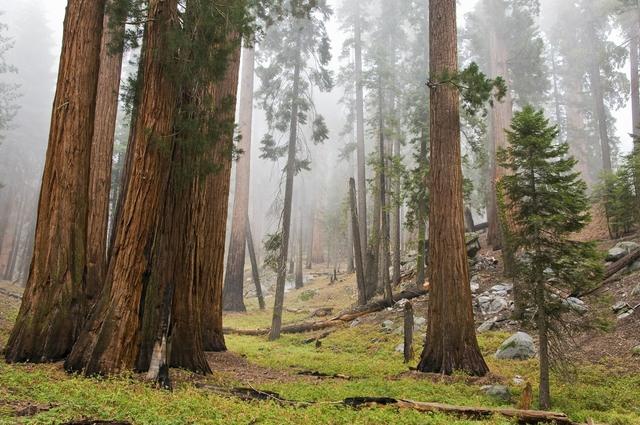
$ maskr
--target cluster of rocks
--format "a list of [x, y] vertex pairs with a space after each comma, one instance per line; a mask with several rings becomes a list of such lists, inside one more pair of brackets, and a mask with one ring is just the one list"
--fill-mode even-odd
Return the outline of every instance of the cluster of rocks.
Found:
[[634, 309], [627, 303], [623, 301], [618, 301], [620, 302], [615, 303], [611, 308], [613, 312], [617, 315], [618, 320], [621, 320], [626, 318], [630, 316], [634, 313]]
[[[512, 302], [508, 300], [508, 295], [513, 291], [513, 285], [508, 283], [497, 284], [493, 286], [488, 290], [474, 297], [474, 307], [477, 313], [484, 315], [494, 315], [503, 312], [509, 312], [512, 308]], [[472, 292], [476, 292], [479, 289], [473, 290], [479, 287], [479, 283], [472, 278], [471, 283]]]
[[[640, 248], [640, 244], [630, 241], [624, 241], [618, 243], [612, 248], [608, 250], [607, 255], [605, 260], [611, 263], [620, 260], [633, 251]], [[629, 266], [630, 269], [636, 270], [640, 269], [640, 261], [638, 261]]]

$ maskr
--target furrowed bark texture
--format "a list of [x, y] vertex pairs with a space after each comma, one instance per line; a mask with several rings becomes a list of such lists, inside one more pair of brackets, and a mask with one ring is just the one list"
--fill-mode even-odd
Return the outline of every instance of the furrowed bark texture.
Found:
[[[475, 332], [464, 229], [459, 108], [459, 93], [452, 85], [442, 84], [431, 90], [430, 106], [431, 122], [431, 151], [429, 190], [430, 197], [429, 254], [430, 295], [426, 341], [418, 367], [419, 371], [450, 374], [459, 369], [473, 375], [484, 375], [489, 371], [477, 343]], [[444, 74], [458, 72], [457, 54], [456, 0], [431, 0], [430, 5], [430, 78], [435, 81]]]
[[65, 369], [72, 371], [83, 371], [86, 375], [115, 373], [124, 369], [132, 369], [138, 354], [137, 338], [144, 285], [148, 277], [151, 260], [153, 238], [157, 223], [158, 211], [162, 206], [169, 172], [173, 139], [172, 133], [176, 110], [177, 96], [176, 89], [167, 74], [164, 63], [159, 57], [162, 51], [167, 48], [167, 38], [172, 26], [177, 23], [177, 0], [150, 0], [149, 5], [149, 19], [146, 26], [141, 67], [142, 84], [140, 88], [138, 110], [130, 144], [131, 163], [123, 194], [122, 207], [118, 215], [111, 257], [102, 293], [79, 339], [65, 363]]
[[109, 201], [111, 182], [113, 148], [115, 133], [122, 63], [122, 47], [113, 52], [113, 44], [116, 37], [121, 37], [124, 30], [124, 24], [112, 29], [109, 14], [105, 14], [104, 19], [102, 41], [100, 51], [100, 67], [96, 98], [96, 108], [94, 130], [91, 151], [91, 163], [89, 181], [89, 190], [87, 228], [87, 269], [86, 273], [87, 297], [87, 302], [91, 305], [96, 302], [106, 274], [107, 262], [107, 234], [109, 211]]
[[236, 163], [236, 173], [235, 190], [230, 243], [225, 278], [223, 298], [225, 311], [246, 311], [243, 299], [244, 271], [246, 247], [246, 222], [248, 215], [250, 184], [250, 173], [252, 130], [253, 97], [254, 83], [255, 54], [253, 48], [242, 48], [242, 71], [241, 78], [239, 123], [241, 138], [239, 147], [242, 152], [241, 156]]
[[[202, 222], [201, 230], [198, 235], [196, 297], [201, 303], [204, 350], [209, 351], [225, 351], [226, 347], [222, 328], [222, 299], [224, 272], [224, 256], [225, 248], [228, 204], [232, 161], [234, 106], [228, 107], [222, 105], [235, 105], [235, 98], [237, 91], [240, 64], [241, 42], [237, 37], [237, 47], [230, 56], [227, 70], [223, 82], [215, 85], [212, 92], [220, 118], [229, 124], [224, 133], [214, 145], [210, 154], [212, 163], [217, 167], [216, 172], [206, 176], [204, 183], [205, 188], [202, 197], [203, 201], [200, 205], [199, 218]], [[191, 332], [191, 324], [185, 320], [183, 331], [175, 331], [177, 335], [186, 335]], [[174, 337], [174, 345], [179, 344]]]
[[99, 68], [100, 48], [105, 1], [99, 0], [91, 1], [69, 0], [64, 23], [62, 49], [47, 152], [39, 202], [34, 254], [23, 300], [16, 322], [6, 347], [5, 358], [10, 362], [59, 360], [68, 354], [79, 333], [87, 311], [84, 277], [86, 262], [88, 188], [90, 152], [95, 112], [97, 77]]

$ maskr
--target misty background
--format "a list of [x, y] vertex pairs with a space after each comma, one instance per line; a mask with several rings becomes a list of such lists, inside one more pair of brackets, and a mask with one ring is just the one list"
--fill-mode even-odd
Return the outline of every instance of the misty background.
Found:
[[[0, 273], [10, 280], [23, 280], [26, 276], [35, 221], [36, 208], [48, 136], [52, 102], [54, 93], [66, 0], [1, 0], [0, 5], [0, 23], [7, 25], [4, 34], [10, 38], [13, 45], [5, 54], [6, 62], [15, 67], [16, 71], [1, 75], [6, 82], [17, 85], [19, 110], [0, 141], [0, 181], [3, 185], [1, 196], [12, 201], [0, 203], [0, 217], [4, 206], [10, 220], [23, 219], [24, 223], [15, 233], [0, 241]], [[306, 199], [294, 205], [294, 211], [301, 208], [313, 210], [312, 216], [319, 220], [330, 220], [332, 212], [339, 211], [346, 195], [348, 177], [353, 175], [354, 163], [341, 158], [341, 151], [351, 140], [350, 135], [341, 135], [348, 113], [339, 101], [343, 94], [342, 86], [337, 86], [329, 93], [317, 92], [314, 99], [317, 110], [326, 120], [330, 133], [329, 140], [323, 145], [309, 147], [312, 163], [310, 172], [301, 173], [298, 184], [305, 186]], [[254, 101], [253, 142], [251, 172], [251, 190], [250, 215], [255, 241], [259, 243], [269, 232], [273, 232], [278, 223], [280, 209], [274, 203], [281, 191], [283, 162], [273, 162], [260, 158], [259, 142], [267, 131], [267, 125], [263, 113]], [[327, 25], [332, 44], [332, 57], [331, 69], [336, 73], [345, 62], [339, 58], [343, 43], [347, 36], [341, 31], [338, 12], [343, 0], [330, 0], [334, 13]], [[630, 101], [625, 106], [612, 112], [615, 122], [615, 134], [620, 141], [619, 149], [622, 154], [632, 149]], [[539, 25], [543, 32], [548, 22], [554, 22], [554, 7], [563, 0], [543, 0]], [[478, 0], [463, 0], [459, 1], [458, 19], [460, 28], [465, 27], [465, 15], [474, 9]], [[122, 155], [126, 141], [126, 126], [121, 116], [116, 145], [116, 155]], [[125, 58], [125, 69], [135, 70], [135, 52], [130, 52]], [[10, 243], [9, 238], [18, 239], [22, 249], [10, 252], [2, 247]], [[624, 43], [624, 37], [616, 30], [612, 30], [610, 40], [617, 44]], [[618, 70], [629, 75], [628, 61]], [[12, 194], [20, 193], [27, 195], [10, 198]], [[374, 142], [367, 140], [368, 147]], [[233, 207], [233, 198], [228, 205]]]

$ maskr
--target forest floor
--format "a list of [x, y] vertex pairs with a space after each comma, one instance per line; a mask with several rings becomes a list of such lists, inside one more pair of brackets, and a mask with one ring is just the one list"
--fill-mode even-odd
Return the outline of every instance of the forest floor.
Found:
[[[497, 416], [476, 420], [388, 407], [353, 409], [336, 403], [348, 397], [369, 396], [389, 397], [466, 406], [511, 407], [516, 405], [525, 383], [530, 381], [536, 394], [538, 364], [536, 359], [521, 361], [497, 360], [494, 354], [501, 343], [517, 329], [536, 335], [533, 329], [503, 319], [498, 329], [478, 334], [480, 346], [492, 372], [486, 378], [475, 378], [459, 374], [452, 377], [419, 373], [409, 369], [417, 363], [425, 331], [424, 325], [418, 326], [415, 334], [416, 360], [407, 366], [397, 348], [403, 341], [401, 308], [390, 308], [336, 328], [318, 344], [306, 341], [324, 332], [288, 335], [269, 343], [264, 336], [226, 335], [228, 353], [209, 353], [213, 375], [204, 377], [181, 371], [171, 371], [175, 388], [172, 392], [156, 389], [134, 373], [106, 379], [67, 375], [60, 364], [37, 365], [27, 364], [9, 365], [0, 360], [0, 424], [55, 424], [83, 420], [115, 420], [136, 424], [510, 424], [509, 420]], [[566, 353], [571, 362], [557, 368], [552, 377], [553, 410], [567, 413], [573, 421], [618, 425], [640, 424], [640, 357], [632, 355], [633, 347], [640, 345], [640, 311], [619, 321], [610, 309], [613, 303], [623, 300], [632, 305], [640, 304], [640, 295], [631, 296], [631, 292], [640, 282], [640, 272], [633, 272], [584, 300], [590, 309], [582, 320], [586, 324]], [[330, 317], [355, 304], [354, 275], [341, 274], [337, 283], [329, 284], [329, 270], [316, 268], [305, 288], [287, 292], [284, 323], [324, 320], [313, 315], [318, 309], [333, 308]], [[20, 288], [1, 281], [0, 286], [0, 349], [5, 343], [19, 305]], [[272, 311], [259, 311], [255, 298], [248, 298], [246, 314], [225, 314], [225, 326], [237, 329], [269, 328]], [[273, 395], [264, 401], [244, 401], [228, 392], [234, 388], [246, 388], [277, 393], [280, 399], [300, 401], [297, 405], [279, 402]], [[504, 281], [495, 266], [478, 269], [480, 292]], [[484, 385], [507, 385], [511, 394], [510, 400], [487, 396]], [[427, 296], [412, 300], [416, 317], [425, 317]], [[600, 248], [608, 249], [615, 242], [603, 241]], [[483, 251], [480, 257], [489, 259], [496, 254]], [[329, 376], [309, 376], [316, 371]], [[478, 326], [487, 318], [477, 316]], [[272, 298], [267, 296], [267, 305], [272, 305]]]

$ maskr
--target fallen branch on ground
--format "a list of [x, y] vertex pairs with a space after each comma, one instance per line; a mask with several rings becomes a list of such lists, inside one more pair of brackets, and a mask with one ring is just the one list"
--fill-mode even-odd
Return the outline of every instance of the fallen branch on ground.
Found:
[[455, 416], [481, 420], [496, 415], [516, 420], [520, 424], [531, 424], [554, 423], [558, 425], [578, 425], [563, 413], [509, 408], [493, 408], [458, 406], [439, 403], [433, 403], [382, 397], [358, 397], [348, 398], [341, 401], [324, 401], [312, 402], [288, 400], [273, 392], [258, 390], [254, 388], [236, 388], [232, 389], [201, 384], [196, 387], [210, 390], [220, 395], [236, 396], [244, 401], [273, 401], [279, 404], [298, 407], [304, 407], [314, 405], [341, 405], [354, 408], [386, 406], [413, 410], [425, 413], [442, 413]]
[[[283, 326], [280, 332], [290, 334], [310, 332], [335, 327], [363, 316], [380, 311], [393, 305], [387, 302], [384, 298], [371, 303], [340, 314], [334, 318], [323, 321], [303, 323]], [[231, 334], [255, 336], [268, 335], [271, 329], [261, 329], [247, 330], [228, 328], [223, 328], [224, 334]], [[394, 299], [412, 299], [427, 294], [427, 291], [414, 289], [416, 290], [406, 290], [394, 295]]]
[[334, 378], [346, 380], [350, 380], [351, 378], [350, 376], [342, 374], [329, 374], [317, 371], [300, 371], [297, 375], [308, 376], [317, 377]]
[[622, 270], [640, 258], [640, 247], [631, 252], [627, 255], [621, 259], [608, 266], [604, 274], [602, 283], [595, 287], [589, 290], [578, 295], [578, 297], [581, 297], [592, 294], [600, 289], [616, 280], [615, 275]]
[[13, 293], [4, 289], [0, 288], [0, 294], [16, 299], [21, 300], [22, 298], [23, 297], [19, 294]]

